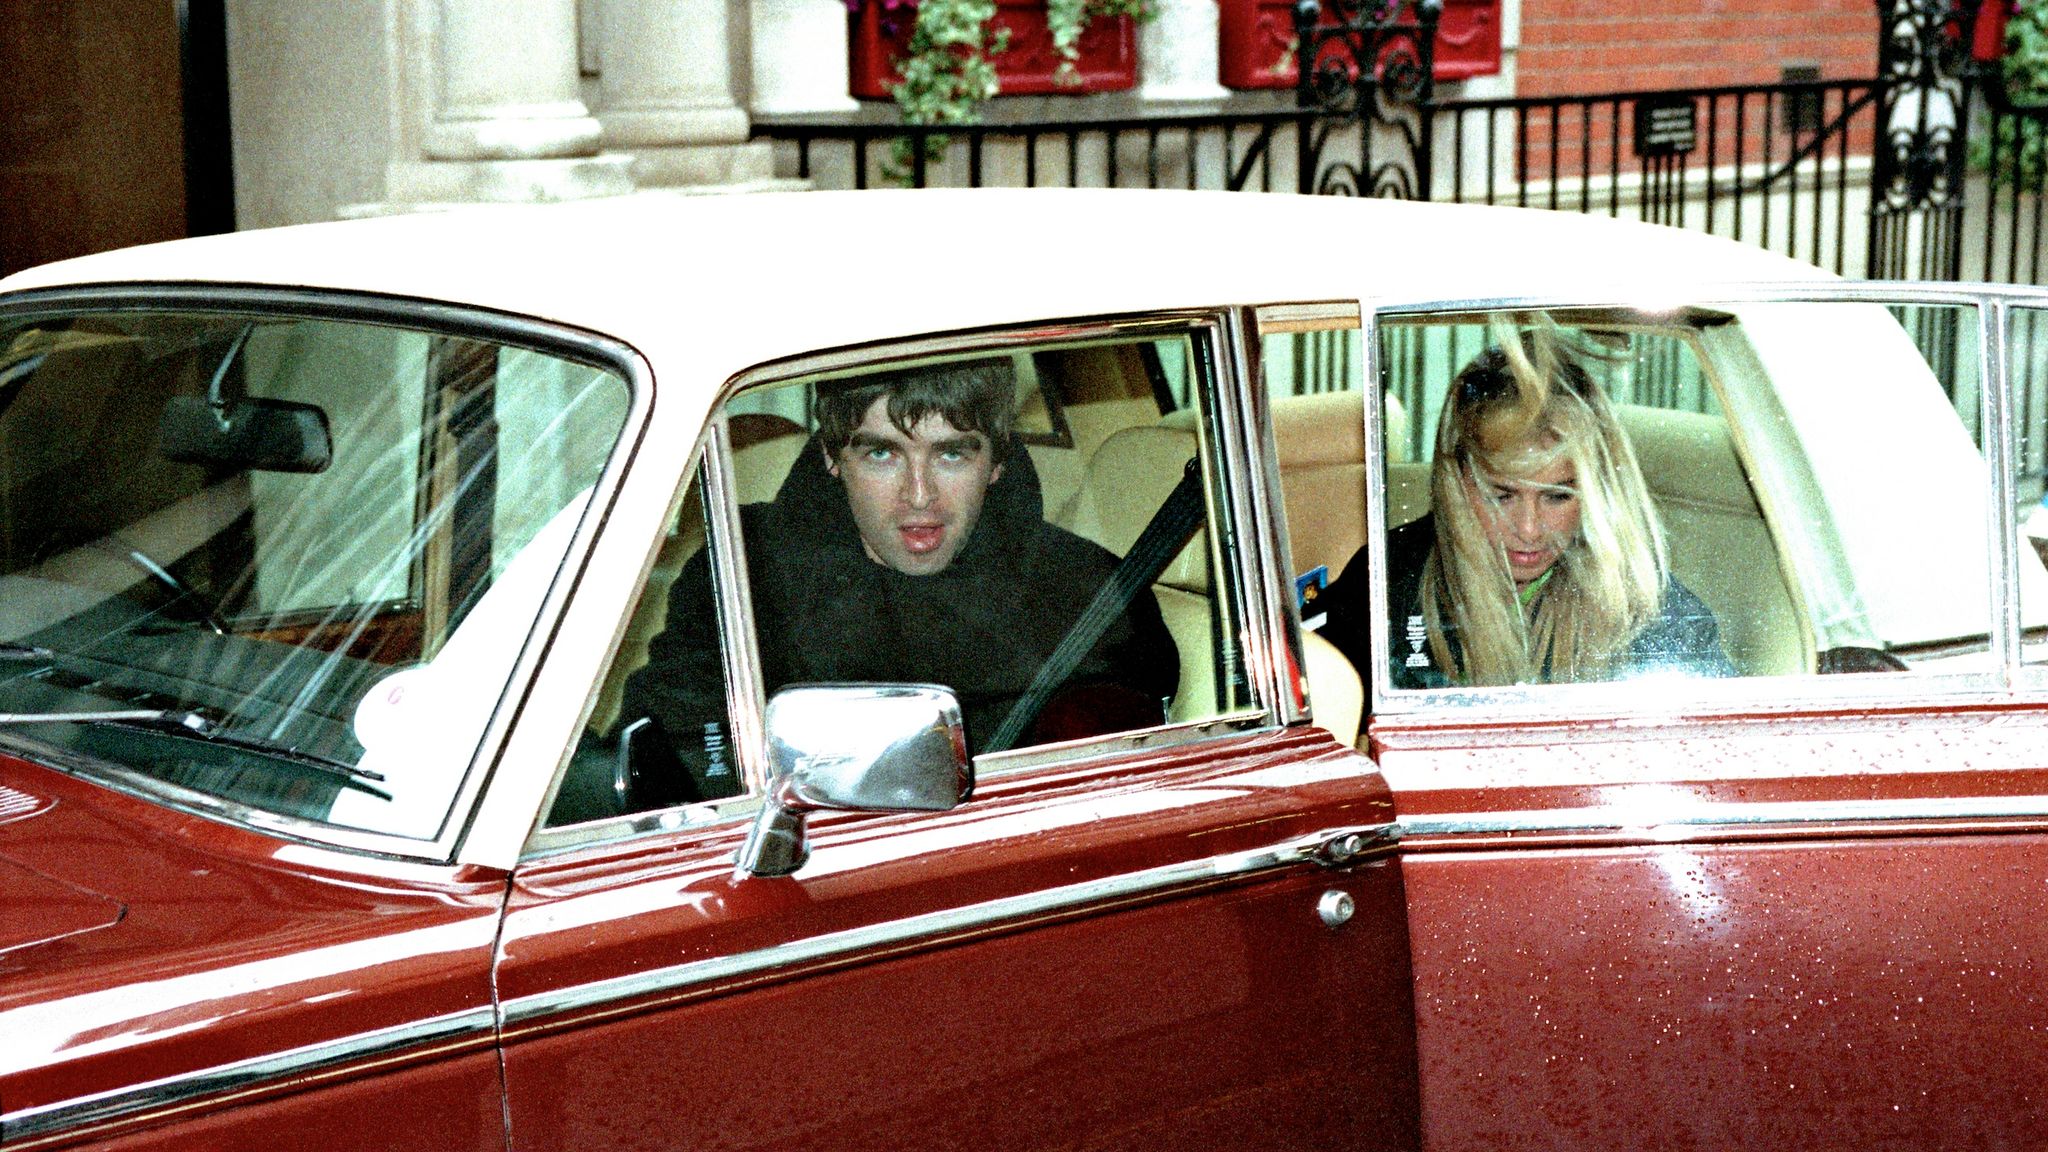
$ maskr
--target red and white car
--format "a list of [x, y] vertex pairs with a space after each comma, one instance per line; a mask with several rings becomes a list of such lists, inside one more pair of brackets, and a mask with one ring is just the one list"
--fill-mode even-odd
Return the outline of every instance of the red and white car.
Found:
[[[2023, 531], [2048, 455], [2048, 295], [2024, 289], [1843, 283], [1764, 252], [1641, 224], [1514, 210], [1208, 194], [874, 192], [662, 199], [381, 219], [189, 240], [26, 270], [0, 282], [0, 1148], [1269, 1148], [2018, 1147], [2048, 1134], [2048, 577]], [[963, 759], [954, 739], [889, 741], [945, 729], [944, 694], [852, 685], [769, 697], [749, 612], [739, 506], [771, 495], [805, 441], [812, 383], [906, 364], [1008, 357], [1046, 518], [1122, 554], [1196, 459], [1203, 527], [1152, 582], [1183, 670], [1165, 722]], [[1386, 531], [1425, 512], [1429, 429], [1449, 378], [1501, 321], [1553, 324], [1595, 348], [1671, 538], [1673, 571], [1712, 608], [1738, 678], [1409, 690], [1392, 686], [1400, 636], [1376, 627], [1373, 659], [1355, 668], [1315, 631], [1314, 577], [1384, 560]], [[680, 567], [708, 548], [738, 795], [697, 800], [650, 776], [621, 730], [621, 688], [666, 616]], [[955, 237], [938, 280], [911, 238]], [[758, 828], [795, 852], [744, 847]]]

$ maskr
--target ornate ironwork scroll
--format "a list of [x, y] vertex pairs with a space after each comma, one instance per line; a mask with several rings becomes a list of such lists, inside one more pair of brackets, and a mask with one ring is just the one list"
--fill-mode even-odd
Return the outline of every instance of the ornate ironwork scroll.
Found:
[[1967, 122], [1974, 78], [1969, 52], [1977, 6], [1976, 0], [1876, 0], [1880, 22], [1879, 73], [1881, 88], [1878, 123], [1881, 136], [1873, 148], [1868, 270], [1872, 277], [1950, 279], [1959, 278]]
[[1299, 59], [1298, 104], [1307, 112], [1300, 129], [1299, 179], [1301, 192], [1413, 199], [1429, 199], [1434, 46], [1443, 0], [1298, 0], [1294, 13]]

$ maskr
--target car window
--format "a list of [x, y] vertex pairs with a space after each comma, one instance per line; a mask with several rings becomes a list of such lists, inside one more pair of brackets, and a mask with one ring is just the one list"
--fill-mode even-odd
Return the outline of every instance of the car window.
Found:
[[[1002, 351], [928, 356], [796, 377], [741, 391], [723, 407], [739, 540], [701, 550], [702, 502], [687, 499], [674, 538], [690, 543], [667, 547], [628, 630], [629, 640], [597, 701], [579, 758], [586, 787], [564, 783], [551, 824], [744, 794], [749, 782], [730, 769], [735, 738], [729, 701], [761, 699], [793, 683], [936, 683], [959, 699], [970, 750], [977, 756], [1057, 745], [1078, 750], [1130, 731], [1160, 731], [1256, 708], [1242, 653], [1242, 594], [1213, 519], [1230, 501], [1213, 469], [1204, 409], [1213, 390], [1209, 355], [1194, 333], [1141, 339], [1065, 339]], [[715, 607], [717, 556], [743, 550], [760, 694], [730, 681], [735, 665]], [[600, 795], [630, 756], [619, 736], [636, 724], [665, 738], [654, 763], [679, 767], [683, 785], [616, 800]], [[1122, 598], [1103, 590], [1134, 551]]]
[[[1005, 353], [911, 361], [758, 389], [734, 399], [731, 419], [752, 429], [777, 419], [775, 436], [734, 438], [734, 490], [740, 495], [766, 689], [812, 680], [915, 680], [945, 684], [961, 699], [970, 748], [978, 754], [1225, 715], [1250, 703], [1236, 638], [1233, 580], [1211, 540], [1203, 471], [1189, 465], [1205, 457], [1195, 350], [1189, 335], [1166, 338], [1059, 343]], [[1192, 516], [1149, 560], [1148, 579], [1126, 603], [1097, 602], [1098, 592], [1178, 489]], [[1105, 620], [1063, 681], [1020, 710], [1020, 699], [1083, 617]]]
[[[1383, 317], [1379, 333], [1381, 389], [1404, 421], [1384, 420], [1385, 603], [1377, 615], [1386, 647], [1383, 674], [1396, 690], [1678, 677], [1723, 678], [1846, 672], [1990, 672], [1990, 470], [1950, 397], [1975, 386], [1976, 310], [1967, 307], [1760, 303], [1657, 310], [1567, 309]], [[1333, 607], [1333, 643], [1364, 659], [1371, 619]], [[1361, 603], [1355, 584], [1333, 603]]]
[[192, 801], [394, 835], [431, 838], [443, 825], [475, 748], [629, 410], [627, 381], [611, 369], [497, 341], [371, 323], [181, 312], [33, 315], [0, 329], [0, 631], [11, 655], [0, 677], [0, 713], [59, 716], [6, 731], [67, 749], [77, 762]]

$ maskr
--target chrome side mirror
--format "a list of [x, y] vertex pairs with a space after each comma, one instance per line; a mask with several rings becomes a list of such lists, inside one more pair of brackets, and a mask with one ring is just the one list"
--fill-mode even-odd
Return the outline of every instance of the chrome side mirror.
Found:
[[792, 686], [779, 691], [768, 703], [765, 726], [770, 775], [763, 806], [737, 858], [741, 875], [776, 876], [792, 874], [807, 861], [806, 815], [816, 810], [892, 811], [940, 811], [953, 808], [970, 796], [974, 778], [956, 698], [946, 687], [910, 684], [825, 684]]

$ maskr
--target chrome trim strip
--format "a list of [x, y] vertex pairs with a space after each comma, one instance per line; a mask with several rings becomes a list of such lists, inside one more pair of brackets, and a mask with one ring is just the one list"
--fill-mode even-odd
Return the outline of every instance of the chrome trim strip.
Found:
[[1259, 849], [1172, 864], [811, 937], [744, 953], [685, 963], [507, 1000], [502, 1005], [501, 1027], [508, 1029], [552, 1016], [858, 952], [920, 939], [945, 937], [1004, 922], [1149, 894], [1193, 883], [1271, 870], [1328, 859], [1326, 846], [1356, 835], [1376, 844], [1397, 832], [1394, 825], [1382, 824], [1331, 829]]
[[103, 1093], [0, 1114], [0, 1145], [8, 1145], [80, 1126], [110, 1122], [190, 1102], [206, 1096], [248, 1090], [270, 1082], [309, 1075], [374, 1058], [387, 1057], [412, 1048], [475, 1036], [487, 1038], [494, 1034], [495, 1018], [491, 1008], [483, 1007], [232, 1063]]
[[1219, 378], [1216, 382], [1215, 423], [1225, 447], [1237, 544], [1235, 563], [1244, 593], [1240, 598], [1246, 615], [1244, 634], [1248, 680], [1283, 726], [1307, 720], [1300, 683], [1288, 670], [1303, 667], [1292, 599], [1281, 592], [1293, 589], [1293, 577], [1285, 546], [1284, 518], [1277, 511], [1281, 503], [1277, 452], [1273, 450], [1255, 309], [1235, 309], [1217, 329]]
[[1398, 823], [1401, 838], [1519, 833], [1624, 832], [1655, 840], [1694, 839], [1687, 830], [1721, 827], [1797, 826], [1836, 823], [1893, 823], [1917, 820], [2048, 818], [2048, 794], [2011, 797], [1918, 798], [1883, 800], [1754, 802], [1713, 802], [1681, 801], [1612, 806], [1505, 811], [1472, 816], [1402, 818]]
[[[1366, 538], [1363, 544], [1369, 559], [1367, 578], [1371, 626], [1367, 630], [1369, 668], [1357, 669], [1363, 682], [1365, 710], [1360, 734], [1368, 728], [1372, 718], [1387, 710], [1392, 691], [1387, 679], [1391, 651], [1390, 628], [1378, 624], [1390, 601], [1386, 567], [1388, 530], [1386, 496], [1389, 462], [1385, 445], [1385, 380], [1383, 362], [1381, 312], [1366, 306], [1361, 315], [1361, 342], [1366, 492]], [[1410, 414], [1410, 420], [1424, 419], [1423, 414]]]
[[1052, 764], [1078, 766], [1103, 757], [1158, 750], [1214, 738], [1278, 729], [1264, 708], [1248, 707], [1224, 714], [1141, 729], [979, 755], [975, 759], [977, 781], [984, 781]]
[[[1605, 290], [1591, 287], [1566, 294], [1538, 294], [1422, 300], [1380, 294], [1363, 300], [1366, 312], [1390, 316], [1415, 316], [1449, 312], [1601, 307], [1653, 310], [1679, 304], [1703, 305], [1778, 302], [1834, 302], [1975, 304], [1994, 299], [2037, 306], [2048, 302], [2048, 288], [2012, 284], [1838, 280], [1816, 277], [1810, 280], [1762, 281], [1738, 280], [1701, 280], [1688, 289], [1684, 299], [1674, 301], [1662, 287], [1654, 299], [1644, 299], [1644, 286], [1618, 283]], [[1374, 318], [1368, 313], [1362, 321], [1370, 326]]]
[[726, 413], [720, 408], [711, 423], [711, 433], [699, 471], [707, 533], [705, 546], [710, 559], [726, 676], [728, 746], [743, 785], [743, 794], [757, 793], [766, 787], [768, 773], [763, 715], [766, 706], [760, 649], [754, 628], [751, 589], [743, 528], [732, 471], [732, 450]]
[[2016, 462], [2014, 451], [2017, 430], [2010, 418], [2013, 402], [2009, 375], [2008, 342], [2011, 319], [2006, 301], [1992, 299], [1976, 310], [1978, 345], [1980, 447], [1989, 469], [1993, 500], [1988, 528], [1994, 543], [1989, 568], [1989, 601], [1994, 614], [1989, 644], [2006, 683], [2018, 684], [2022, 659], [2019, 590], [2021, 531], [2015, 498]]
[[[1258, 306], [1249, 310], [1251, 319], [1245, 339], [1245, 357], [1250, 374], [1243, 397], [1249, 416], [1246, 435], [1255, 445], [1254, 457], [1264, 461], [1253, 477], [1261, 485], [1252, 509], [1260, 524], [1259, 539], [1266, 549], [1261, 559], [1280, 646], [1300, 675], [1298, 684], [1279, 683], [1275, 704], [1285, 725], [1313, 720], [1314, 701], [1308, 690], [1298, 595], [1294, 590], [1293, 554], [1281, 477], [1280, 453], [1274, 424], [1271, 384], [1267, 378], [1264, 342], [1271, 333], [1360, 333], [1361, 313], [1356, 301], [1340, 302]], [[1361, 387], [1369, 393], [1371, 385], [1361, 379]]]

